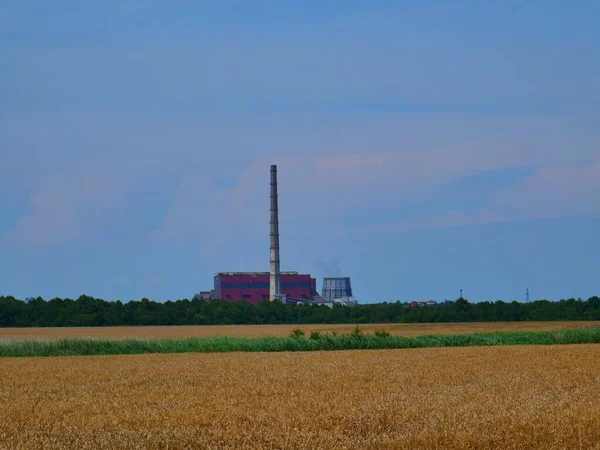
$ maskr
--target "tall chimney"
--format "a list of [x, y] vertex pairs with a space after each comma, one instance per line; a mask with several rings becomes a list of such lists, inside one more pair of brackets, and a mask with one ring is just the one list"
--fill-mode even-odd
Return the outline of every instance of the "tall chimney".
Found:
[[281, 294], [280, 285], [280, 259], [279, 236], [278, 202], [277, 181], [277, 165], [271, 165], [270, 174], [271, 174], [270, 189], [270, 300], [273, 301]]

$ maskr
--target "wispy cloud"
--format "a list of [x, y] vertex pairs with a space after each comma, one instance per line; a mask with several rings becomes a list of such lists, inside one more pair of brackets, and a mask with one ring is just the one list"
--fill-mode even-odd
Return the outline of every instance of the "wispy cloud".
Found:
[[419, 229], [453, 227], [528, 220], [600, 216], [600, 163], [596, 162], [585, 165], [561, 165], [540, 167], [530, 175], [505, 187], [499, 188], [493, 192], [491, 202], [473, 211], [451, 209], [444, 212], [417, 215], [400, 221], [376, 224], [371, 226], [346, 231], [351, 234], [366, 234], [386, 232], [401, 232]]
[[29, 210], [18, 218], [13, 228], [1, 239], [5, 245], [30, 246], [61, 244], [80, 236], [85, 226], [101, 217], [106, 217], [106, 213], [117, 200], [122, 192], [122, 186], [114, 179], [105, 176], [101, 173], [73, 173], [55, 178], [30, 197]]

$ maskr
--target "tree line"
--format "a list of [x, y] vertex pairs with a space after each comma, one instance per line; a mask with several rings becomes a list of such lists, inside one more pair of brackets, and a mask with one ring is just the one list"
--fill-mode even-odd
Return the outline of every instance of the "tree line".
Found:
[[397, 302], [393, 303], [362, 304], [352, 308], [338, 305], [331, 307], [323, 305], [284, 305], [279, 301], [254, 304], [243, 302], [208, 301], [198, 299], [161, 302], [152, 301], [145, 298], [139, 301], [108, 301], [83, 295], [76, 300], [56, 298], [47, 301], [39, 297], [26, 302], [12, 297], [0, 297], [0, 327], [122, 326], [127, 325], [215, 325], [238, 324], [302, 324], [387, 323], [391, 322], [412, 323], [460, 322], [530, 321], [576, 320], [600, 320], [600, 298], [595, 296], [585, 300], [571, 298], [555, 302], [543, 300], [528, 303], [496, 301], [471, 303], [463, 298], [428, 307], [411, 307], [406, 303]]

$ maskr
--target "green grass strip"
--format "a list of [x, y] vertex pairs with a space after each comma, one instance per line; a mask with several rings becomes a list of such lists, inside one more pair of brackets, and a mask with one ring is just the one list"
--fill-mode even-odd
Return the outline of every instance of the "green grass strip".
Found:
[[203, 353], [248, 352], [316, 351], [337, 350], [382, 349], [428, 348], [512, 345], [543, 345], [600, 343], [600, 327], [588, 327], [553, 331], [531, 332], [501, 332], [447, 335], [427, 335], [411, 337], [363, 335], [327, 335], [314, 339], [299, 337], [237, 338], [230, 337], [173, 339], [152, 339], [144, 340], [136, 339], [114, 340], [79, 339], [45, 340], [15, 340], [0, 342], [0, 357], [55, 356], [137, 354], [158, 353], [177, 353], [196, 352]]

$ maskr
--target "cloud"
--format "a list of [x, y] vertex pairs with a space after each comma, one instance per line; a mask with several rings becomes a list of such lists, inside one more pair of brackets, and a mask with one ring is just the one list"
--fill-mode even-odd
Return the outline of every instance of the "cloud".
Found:
[[[268, 222], [269, 166], [274, 163], [279, 164], [279, 190], [282, 219], [296, 222], [319, 217], [324, 218], [334, 213], [343, 213], [350, 207], [351, 197], [339, 195], [377, 179], [382, 167], [382, 158], [354, 154], [348, 155], [314, 156], [275, 156], [255, 159], [234, 177], [232, 173], [200, 174], [182, 180], [174, 196], [171, 206], [165, 215], [163, 225], [153, 233], [157, 236], [188, 238], [193, 235], [204, 237], [217, 245], [226, 236], [236, 235], [254, 239], [266, 236], [264, 230]], [[218, 187], [216, 183], [225, 176], [233, 178], [230, 187]], [[367, 165], [372, 168], [367, 176]]]
[[[425, 204], [432, 199], [426, 196], [445, 183], [451, 183], [466, 175], [497, 167], [497, 163], [488, 154], [467, 149], [437, 149], [428, 151], [364, 152], [273, 156], [256, 158], [241, 170], [198, 172], [181, 179], [160, 226], [151, 235], [166, 242], [195, 240], [205, 252], [212, 254], [227, 246], [231, 236], [247, 240], [262, 240], [268, 237], [265, 232], [268, 221], [268, 170], [271, 163], [279, 164], [281, 211], [288, 235], [313, 234], [320, 235], [389, 232], [544, 218], [593, 216], [599, 213], [600, 162], [584, 165], [542, 165], [529, 176], [507, 187], [500, 188], [493, 192], [489, 203], [474, 211], [451, 209], [437, 213], [414, 215], [399, 221], [384, 222], [380, 213], [395, 212], [402, 215], [403, 205], [408, 202]], [[126, 183], [122, 176], [112, 176], [98, 170], [75, 172], [69, 176], [53, 178], [30, 197], [30, 209], [19, 217], [14, 227], [2, 239], [3, 244], [25, 246], [60, 244], [79, 238], [98, 222], [113, 225], [112, 210], [125, 193]], [[353, 227], [346, 218], [361, 215], [361, 227]], [[230, 180], [226, 187], [222, 187], [224, 178]]]
[[[268, 173], [268, 167], [261, 177], [255, 167], [250, 165], [230, 187], [218, 187], [222, 180], [220, 172], [200, 173], [193, 176], [188, 176], [181, 180], [176, 190], [170, 206], [165, 213], [162, 224], [151, 232], [151, 238], [155, 241], [171, 246], [181, 244], [199, 250], [204, 256], [215, 257], [233, 241], [251, 240], [263, 238], [268, 239]], [[266, 180], [266, 184], [260, 182]]]
[[14, 227], [2, 239], [3, 243], [10, 245], [25, 246], [32, 246], [60, 244], [80, 236], [84, 227], [100, 217], [118, 199], [121, 188], [120, 184], [105, 173], [100, 171], [95, 173], [76, 173], [69, 176], [55, 177], [42, 188], [30, 197], [29, 210], [18, 218]]
[[441, 228], [529, 220], [581, 217], [595, 217], [600, 215], [600, 162], [593, 162], [586, 165], [563, 165], [541, 166], [530, 175], [506, 187], [495, 190], [490, 203], [472, 212], [461, 210], [449, 210], [443, 213], [425, 214], [390, 223], [386, 223], [349, 231], [349, 234], [367, 234], [383, 232], [400, 232], [418, 229]]
[[584, 166], [565, 165], [557, 166], [542, 166], [534, 173], [521, 182], [502, 190], [497, 193], [494, 206], [508, 217], [512, 215], [529, 218], [579, 217], [600, 214], [600, 162], [595, 162]]
[[452, 226], [511, 221], [579, 217], [592, 217], [600, 214], [600, 162], [595, 162], [582, 166], [567, 165], [549, 166], [541, 166], [529, 176], [509, 186], [497, 190], [490, 205], [470, 214], [458, 211], [449, 212], [438, 222], [436, 226]]
[[[529, 176], [511, 185], [492, 192], [490, 202], [476, 211], [443, 210], [444, 206], [436, 207], [440, 212], [411, 216], [401, 221], [382, 223], [381, 214], [393, 212], [401, 215], [406, 203], [426, 204], [432, 201], [428, 194], [467, 175], [497, 168], [495, 161], [484, 154], [467, 149], [457, 150], [441, 150], [289, 156], [256, 159], [235, 176], [231, 174], [200, 174], [182, 181], [164, 218], [163, 225], [153, 233], [164, 238], [200, 238], [205, 249], [223, 247], [230, 236], [245, 239], [266, 239], [265, 231], [268, 221], [268, 170], [271, 163], [279, 164], [279, 185], [281, 217], [288, 234], [375, 233], [381, 231], [403, 231], [422, 228], [435, 228], [551, 217], [583, 216], [598, 213], [597, 191], [599, 172], [598, 163], [581, 166], [561, 165], [540, 167]], [[225, 175], [231, 177], [232, 185], [226, 188], [217, 188], [217, 179]], [[362, 227], [354, 228], [346, 218], [361, 215]]]

